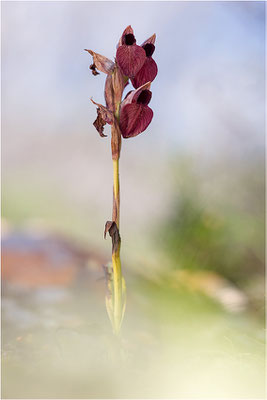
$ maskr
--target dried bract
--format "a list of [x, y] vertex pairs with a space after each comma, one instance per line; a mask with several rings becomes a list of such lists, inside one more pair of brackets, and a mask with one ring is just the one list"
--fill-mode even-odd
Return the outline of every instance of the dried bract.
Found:
[[93, 62], [94, 68], [96, 68], [100, 71], [105, 73], [108, 74], [112, 73], [115, 65], [111, 60], [106, 57], [94, 52], [91, 50], [85, 49], [85, 51], [89, 52], [93, 57]]

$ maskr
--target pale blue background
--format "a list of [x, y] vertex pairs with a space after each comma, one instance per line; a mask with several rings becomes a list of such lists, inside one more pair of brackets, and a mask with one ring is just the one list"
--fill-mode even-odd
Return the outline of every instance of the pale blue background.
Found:
[[96, 234], [102, 237], [102, 223], [110, 216], [112, 195], [112, 176], [109, 138], [102, 140], [92, 126], [95, 116], [95, 108], [88, 99], [92, 96], [98, 102], [103, 102], [104, 73], [94, 78], [88, 69], [92, 59], [82, 49], [89, 48], [110, 58], [114, 57], [117, 42], [124, 28], [131, 23], [139, 44], [155, 32], [157, 36], [155, 58], [160, 72], [152, 86], [153, 97], [151, 103], [155, 117], [146, 132], [134, 139], [123, 141], [121, 164], [122, 204], [122, 230], [146, 228], [151, 218], [162, 214], [173, 192], [170, 174], [169, 160], [184, 155], [195, 162], [195, 168], [208, 192], [234, 191], [237, 171], [252, 168], [255, 175], [263, 174], [264, 134], [264, 28], [264, 2], [2, 2], [2, 123], [3, 145], [3, 184], [18, 188], [18, 182], [24, 185], [24, 192], [31, 188], [33, 193], [44, 190], [52, 197], [59, 193], [75, 207], [84, 208], [92, 224], [99, 229]]

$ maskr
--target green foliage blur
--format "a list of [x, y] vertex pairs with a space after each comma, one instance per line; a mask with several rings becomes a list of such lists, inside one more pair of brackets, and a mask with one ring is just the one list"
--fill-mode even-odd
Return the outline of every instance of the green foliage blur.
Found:
[[[264, 271], [264, 176], [258, 173], [253, 175], [253, 167], [249, 165], [241, 172], [234, 172], [235, 187], [233, 192], [228, 188], [219, 196], [214, 196], [209, 186], [206, 192], [201, 189], [205, 184], [203, 178], [199, 178], [193, 163], [183, 159], [180, 163], [173, 162], [173, 187], [174, 193], [165, 219], [161, 224], [158, 230], [156, 243], [161, 246], [168, 263], [173, 269], [195, 271], [213, 271], [246, 292], [251, 300], [251, 305], [258, 309], [263, 315]], [[247, 196], [242, 196], [245, 189]], [[219, 184], [215, 181], [215, 186]]]

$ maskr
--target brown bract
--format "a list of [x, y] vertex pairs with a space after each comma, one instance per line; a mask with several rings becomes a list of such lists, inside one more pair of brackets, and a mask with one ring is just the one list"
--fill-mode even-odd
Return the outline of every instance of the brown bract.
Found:
[[114, 117], [113, 118], [113, 113], [104, 106], [100, 104], [95, 102], [91, 99], [92, 103], [98, 106], [97, 111], [97, 117], [93, 124], [99, 133], [101, 137], [105, 137], [108, 136], [103, 133], [105, 124], [107, 123], [110, 124], [112, 124]]
[[111, 128], [111, 141], [112, 159], [114, 160], [118, 160], [120, 156], [121, 144], [121, 133], [119, 125], [118, 120], [115, 118]]
[[106, 105], [109, 110], [114, 112], [118, 111], [118, 107], [121, 101], [122, 94], [124, 89], [128, 82], [128, 80], [122, 73], [119, 67], [118, 67], [116, 63], [113, 71], [111, 75], [109, 74], [106, 79], [105, 86], [105, 97]]
[[89, 67], [92, 72], [93, 75], [95, 76], [99, 74], [99, 73], [96, 69], [96, 67], [94, 63], [89, 66], [91, 67]]
[[114, 98], [113, 79], [113, 75], [109, 74], [106, 78], [105, 85], [104, 94], [107, 108], [111, 111], [113, 112], [115, 111]]
[[100, 136], [102, 137], [106, 137], [108, 136], [103, 133], [104, 130], [104, 127], [106, 124], [105, 120], [102, 117], [101, 111], [100, 108], [97, 108], [97, 117], [93, 124], [93, 125], [99, 133]]
[[122, 73], [116, 62], [116, 65], [113, 73], [112, 76], [112, 82], [114, 94], [114, 102], [115, 106], [118, 106], [120, 104], [124, 88], [128, 83], [128, 78], [125, 77]]
[[[86, 49], [83, 49], [93, 56], [93, 64], [98, 70], [107, 74], [111, 74], [113, 71], [115, 65], [113, 61], [112, 61], [106, 57], [94, 52], [94, 51]], [[94, 74], [95, 69], [95, 67], [93, 73], [94, 75], [95, 73]]]
[[111, 124], [113, 123], [114, 117], [112, 111], [111, 111], [106, 107], [101, 104], [96, 102], [91, 98], [92, 103], [96, 105], [100, 108], [100, 110], [102, 117], [106, 123]]
[[119, 248], [121, 240], [119, 232], [119, 230], [115, 221], [107, 221], [105, 225], [104, 233], [104, 237], [106, 240], [106, 234], [109, 233], [109, 234], [112, 239], [112, 253], [114, 254]]

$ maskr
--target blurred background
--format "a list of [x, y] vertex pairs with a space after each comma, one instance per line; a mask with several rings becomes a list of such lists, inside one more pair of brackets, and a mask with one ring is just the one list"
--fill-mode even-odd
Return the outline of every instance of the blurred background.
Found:
[[[2, 398], [264, 398], [264, 134], [265, 112], [265, 3], [260, 2], [28, 2], [2, 2], [2, 345]], [[93, 76], [88, 68], [92, 59], [83, 49], [88, 48], [113, 59], [121, 33], [130, 23], [140, 44], [155, 32], [157, 36], [154, 58], [158, 65], [158, 75], [152, 86], [153, 121], [145, 132], [133, 139], [123, 140], [120, 166], [122, 259], [127, 288], [127, 306], [120, 344], [113, 338], [105, 307], [105, 282], [102, 266], [110, 260], [111, 242], [103, 240], [103, 229], [112, 212], [112, 166], [110, 146], [110, 127], [105, 127], [108, 138], [100, 138], [93, 125], [97, 112], [89, 97], [103, 104], [105, 75]]]

